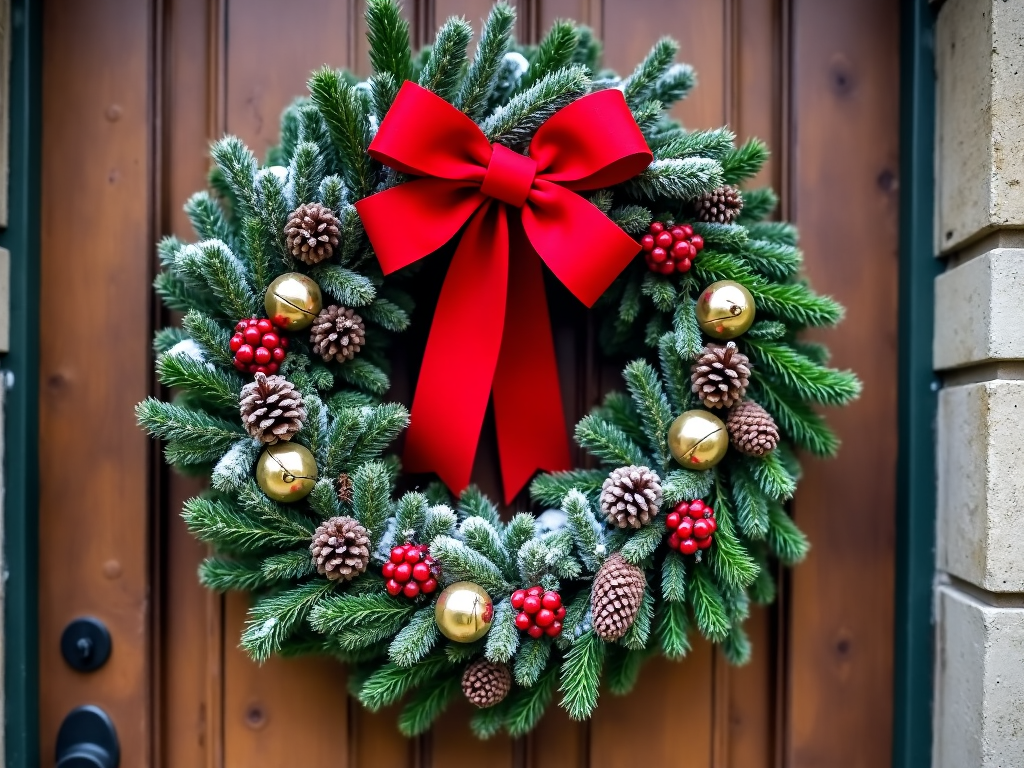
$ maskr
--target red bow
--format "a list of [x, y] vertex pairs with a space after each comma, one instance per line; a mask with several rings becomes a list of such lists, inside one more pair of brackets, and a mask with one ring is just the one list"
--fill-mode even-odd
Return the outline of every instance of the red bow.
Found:
[[453, 258], [438, 301], [413, 402], [403, 461], [410, 472], [435, 471], [456, 494], [468, 484], [489, 395], [492, 389], [504, 494], [508, 503], [538, 469], [561, 470], [571, 465], [539, 255], [561, 282], [589, 307], [639, 251], [639, 246], [588, 201], [569, 190], [600, 189], [626, 180], [645, 170], [653, 158], [619, 90], [592, 93], [559, 111], [537, 130], [526, 157], [489, 141], [470, 118], [424, 88], [406, 81], [369, 147], [369, 155], [396, 170], [421, 177], [359, 201], [355, 206], [386, 275], [443, 247], [469, 220]]

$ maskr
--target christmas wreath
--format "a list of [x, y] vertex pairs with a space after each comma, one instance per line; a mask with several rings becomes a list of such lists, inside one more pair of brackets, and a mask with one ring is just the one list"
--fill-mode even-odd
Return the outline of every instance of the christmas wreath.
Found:
[[[157, 293], [183, 320], [156, 334], [157, 372], [174, 401], [146, 400], [136, 409], [141, 426], [165, 442], [166, 459], [184, 472], [210, 476], [210, 489], [183, 505], [188, 528], [217, 550], [199, 569], [205, 586], [254, 594], [241, 645], [259, 662], [275, 654], [323, 653], [349, 662], [352, 693], [371, 710], [405, 699], [398, 725], [405, 734], [419, 734], [460, 693], [479, 708], [471, 723], [478, 736], [527, 733], [555, 696], [573, 719], [592, 714], [603, 674], [612, 693], [628, 692], [644, 660], [658, 651], [672, 660], [686, 656], [694, 629], [741, 665], [751, 653], [743, 627], [750, 603], [773, 600], [772, 562], [797, 563], [809, 546], [784, 509], [800, 475], [796, 450], [829, 457], [838, 443], [813, 406], [846, 404], [860, 391], [854, 374], [828, 368], [825, 347], [798, 339], [802, 329], [837, 324], [843, 310], [802, 281], [794, 227], [767, 219], [777, 203], [771, 190], [740, 188], [760, 170], [768, 151], [757, 139], [737, 147], [729, 129], [688, 131], [663, 113], [695, 83], [692, 68], [674, 62], [676, 44], [663, 39], [625, 79], [599, 67], [600, 46], [588, 29], [558, 21], [539, 46], [518, 46], [511, 38], [515, 12], [503, 3], [492, 8], [473, 59], [466, 58], [472, 28], [458, 17], [443, 24], [433, 45], [413, 56], [406, 24], [393, 0], [368, 0], [367, 18], [373, 74], [366, 82], [326, 67], [311, 75], [309, 93], [283, 112], [280, 141], [264, 165], [234, 136], [214, 145], [210, 187], [185, 204], [200, 242], [161, 241]], [[541, 264], [599, 316], [604, 355], [635, 358], [624, 367], [624, 385], [575, 426], [575, 439], [592, 460], [586, 468], [570, 468]], [[506, 517], [468, 480], [484, 414], [492, 397], [506, 503], [527, 483], [536, 510]], [[434, 314], [411, 411], [387, 398], [394, 339], [408, 328], [417, 300]], [[403, 463], [386, 449], [406, 428]], [[448, 266], [439, 298], [428, 277]], [[442, 483], [410, 474], [435, 471]]]

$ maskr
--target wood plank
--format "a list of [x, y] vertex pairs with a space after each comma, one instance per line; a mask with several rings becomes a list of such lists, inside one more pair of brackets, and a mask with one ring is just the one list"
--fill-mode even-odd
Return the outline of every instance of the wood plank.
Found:
[[[151, 84], [152, 4], [99, 0], [89, 3], [45, 5], [43, 12], [42, 200], [41, 231], [39, 461], [42, 468], [39, 503], [39, 635], [41, 750], [47, 765], [51, 764], [57, 727], [70, 709], [88, 702], [103, 707], [115, 721], [121, 744], [123, 765], [151, 766], [149, 593], [149, 471], [153, 445], [134, 423], [133, 407], [150, 389], [149, 323], [152, 239]], [[106, 666], [91, 674], [74, 673], [60, 656], [59, 637], [67, 622], [80, 615], [95, 615], [109, 627], [114, 649]], [[57, 542], [73, 530], [74, 548], [65, 555]], [[87, 334], [69, 334], [68, 329], [84, 322]]]
[[[855, 369], [864, 382], [864, 394], [855, 405], [827, 415], [844, 442], [838, 461], [805, 461], [806, 473], [793, 506], [796, 519], [813, 543], [809, 560], [793, 571], [790, 616], [786, 764], [795, 768], [830, 765], [867, 768], [891, 763], [896, 432], [898, 91], [898, 4], [879, 0], [852, 3], [839, 0], [797, 0], [793, 6], [792, 91], [795, 131], [789, 138], [794, 186], [791, 213], [802, 229], [808, 274], [817, 289], [845, 303], [849, 317], [837, 331], [814, 335], [832, 346], [834, 365]], [[868, 522], [863, 536], [851, 535], [851, 519]]]
[[774, 731], [775, 681], [777, 673], [774, 624], [775, 612], [773, 607], [754, 607], [746, 627], [753, 649], [751, 661], [746, 666], [729, 668], [724, 687], [715, 690], [715, 697], [725, 699], [726, 720], [718, 744], [715, 765], [732, 768], [769, 768], [775, 764], [774, 743]]

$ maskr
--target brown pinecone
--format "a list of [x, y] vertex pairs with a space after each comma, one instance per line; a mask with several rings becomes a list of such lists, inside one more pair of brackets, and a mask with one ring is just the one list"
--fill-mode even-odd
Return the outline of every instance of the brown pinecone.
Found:
[[328, 519], [317, 528], [310, 546], [311, 555], [318, 572], [333, 581], [342, 580], [348, 581], [366, 570], [370, 555], [368, 534], [365, 528], [355, 519], [345, 516], [339, 516]]
[[640, 609], [647, 580], [642, 569], [627, 562], [620, 553], [616, 552], [607, 558], [596, 573], [593, 584], [591, 599], [592, 623], [595, 633], [603, 640], [611, 642], [624, 636], [632, 625]]
[[467, 699], [477, 707], [484, 708], [493, 706], [501, 702], [509, 692], [512, 686], [512, 677], [507, 665], [491, 662], [484, 658], [479, 658], [467, 667], [462, 678], [462, 689]]
[[340, 222], [329, 208], [319, 203], [307, 203], [299, 206], [290, 215], [284, 231], [286, 235], [286, 244], [290, 253], [305, 264], [312, 265], [330, 258], [339, 242]]
[[353, 494], [353, 483], [351, 478], [347, 473], [342, 473], [336, 478], [335, 485], [338, 500], [342, 503], [352, 503]]
[[254, 381], [242, 387], [240, 399], [240, 412], [245, 429], [253, 438], [272, 445], [280, 440], [288, 441], [303, 425], [307, 415], [302, 396], [292, 383], [282, 376], [257, 373]]
[[342, 362], [353, 358], [365, 342], [365, 326], [361, 317], [352, 309], [337, 305], [330, 305], [322, 310], [312, 324], [310, 340], [313, 347], [313, 353], [321, 356], [324, 361], [336, 360]]
[[724, 185], [696, 199], [695, 208], [696, 215], [699, 220], [712, 223], [729, 224], [741, 213], [743, 202], [740, 190], [732, 185]]
[[646, 466], [628, 466], [613, 470], [603, 484], [600, 500], [601, 509], [608, 522], [622, 528], [630, 527], [639, 529], [657, 515], [662, 498], [661, 478]]
[[709, 343], [703, 349], [701, 354], [691, 368], [692, 392], [698, 396], [707, 408], [732, 407], [743, 398], [749, 382], [750, 366], [748, 357], [739, 351], [735, 343], [731, 341], [724, 345]]
[[732, 408], [726, 422], [732, 445], [742, 453], [755, 456], [762, 456], [775, 448], [779, 440], [778, 428], [773, 418], [762, 406], [751, 400], [744, 400]]

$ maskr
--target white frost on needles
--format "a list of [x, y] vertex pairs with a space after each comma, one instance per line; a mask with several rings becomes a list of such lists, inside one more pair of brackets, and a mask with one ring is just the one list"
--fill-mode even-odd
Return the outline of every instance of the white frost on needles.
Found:
[[218, 462], [213, 471], [211, 480], [213, 487], [221, 491], [238, 490], [249, 478], [254, 464], [262, 446], [260, 442], [251, 438], [245, 438], [234, 443]]
[[188, 358], [200, 363], [206, 363], [208, 368], [213, 369], [213, 366], [207, 362], [206, 356], [203, 350], [192, 338], [187, 338], [180, 341], [168, 350], [166, 354], [170, 356]]

